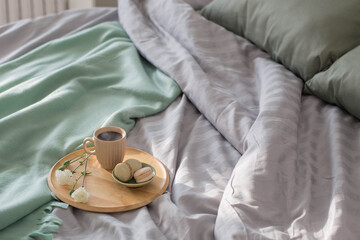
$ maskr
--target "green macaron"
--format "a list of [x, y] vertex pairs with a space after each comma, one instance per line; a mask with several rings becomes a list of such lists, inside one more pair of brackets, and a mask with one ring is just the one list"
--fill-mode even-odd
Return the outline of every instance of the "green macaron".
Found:
[[124, 163], [120, 163], [115, 166], [114, 171], [115, 176], [121, 181], [126, 182], [130, 180], [133, 176], [133, 174], [131, 169], [129, 165], [123, 162]]

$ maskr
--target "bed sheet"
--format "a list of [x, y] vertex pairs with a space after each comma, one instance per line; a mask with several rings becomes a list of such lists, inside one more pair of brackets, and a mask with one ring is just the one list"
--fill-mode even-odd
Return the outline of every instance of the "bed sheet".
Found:
[[[302, 95], [303, 84], [301, 80], [281, 65], [271, 60], [269, 56], [244, 39], [236, 36], [223, 28], [202, 18], [190, 7], [178, 0], [170, 1], [137, 1], [119, 0], [119, 20], [138, 48], [151, 62], [175, 79], [188, 98], [206, 118], [225, 138], [242, 155], [235, 166], [221, 198], [214, 226], [214, 237], [221, 239], [358, 239], [360, 235], [359, 229], [356, 224], [359, 220], [359, 198], [360, 190], [359, 173], [360, 165], [359, 161], [360, 125], [357, 119], [335, 106], [327, 104], [315, 97]], [[131, 24], [136, 17], [138, 24]]]
[[[171, 182], [167, 192], [145, 208], [125, 213], [114, 214], [110, 217], [76, 210], [55, 210], [59, 216], [70, 216], [72, 223], [60, 229], [59, 238], [71, 233], [81, 238], [82, 232], [97, 233], [99, 237], [167, 239], [358, 239], [360, 233], [356, 223], [359, 219], [359, 153], [360, 133], [358, 120], [334, 106], [329, 105], [314, 97], [302, 95], [303, 81], [281, 65], [271, 60], [269, 56], [249, 42], [204, 19], [190, 6], [180, 0], [168, 1], [139, 1], [119, 0], [119, 20], [141, 53], [151, 62], [173, 78], [185, 94], [161, 114], [153, 117], [139, 120], [130, 137], [130, 145], [150, 152], [166, 164], [171, 174]], [[89, 227], [84, 221], [94, 219]], [[78, 226], [77, 230], [72, 231], [70, 226]]]
[[0, 64], [13, 60], [49, 41], [70, 35], [79, 31], [103, 22], [110, 21], [116, 21], [118, 20], [116, 8], [98, 8], [96, 9], [82, 9], [70, 10], [57, 14], [53, 14], [33, 19], [26, 19], [1, 26], [0, 27]]
[[165, 164], [170, 174], [170, 183], [166, 192], [146, 207], [124, 213], [102, 214], [83, 211], [70, 207], [66, 209], [55, 209], [53, 213], [62, 219], [63, 223], [58, 234], [54, 234], [54, 239], [280, 239], [359, 239], [360, 201], [360, 149], [360, 124], [358, 120], [335, 106], [327, 104], [315, 97], [302, 95], [303, 82], [292, 73], [248, 41], [203, 18], [190, 4], [180, 0], [119, 0], [118, 18], [120, 22], [142, 55], [177, 82], [184, 93], [164, 111], [154, 116], [138, 119], [133, 130], [129, 132], [128, 145], [149, 152]]

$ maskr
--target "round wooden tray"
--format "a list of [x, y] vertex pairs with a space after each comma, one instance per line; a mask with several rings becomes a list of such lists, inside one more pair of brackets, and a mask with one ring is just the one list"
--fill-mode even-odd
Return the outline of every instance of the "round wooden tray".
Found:
[[[65, 161], [82, 154], [83, 150], [76, 151], [67, 155], [58, 161], [51, 169], [48, 176], [48, 185], [52, 192], [61, 200], [74, 207], [88, 211], [101, 212], [117, 212], [126, 211], [142, 207], [150, 203], [165, 191], [169, 183], [169, 175], [164, 165], [157, 159], [151, 155], [138, 149], [127, 147], [126, 150], [124, 161], [128, 159], [133, 158], [150, 165], [155, 169], [156, 174], [153, 180], [147, 185], [137, 188], [129, 188], [118, 183], [113, 179], [111, 171], [104, 170], [98, 162], [95, 155], [91, 155], [88, 159], [87, 171], [92, 173], [85, 176], [85, 189], [90, 193], [90, 197], [88, 203], [83, 203], [75, 202], [73, 198], [68, 194], [72, 186], [63, 186], [57, 183], [55, 175], [55, 171], [62, 166]], [[80, 165], [73, 177], [80, 176], [81, 172], [84, 171], [84, 167]], [[78, 164], [74, 163], [67, 168], [72, 171]], [[78, 182], [75, 189], [81, 186], [82, 178]]]

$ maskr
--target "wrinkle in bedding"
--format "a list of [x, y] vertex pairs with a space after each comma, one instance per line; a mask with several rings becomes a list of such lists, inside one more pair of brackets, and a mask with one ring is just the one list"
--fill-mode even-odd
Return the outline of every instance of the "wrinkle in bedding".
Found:
[[[335, 106], [327, 105], [317, 98], [302, 95], [303, 82], [283, 66], [271, 60], [269, 56], [244, 39], [233, 34], [195, 14], [179, 12], [192, 10], [179, 1], [149, 1], [145, 2], [121, 0], [123, 9], [119, 9], [119, 19], [138, 48], [148, 59], [174, 79], [196, 107], [206, 118], [241, 154], [221, 197], [214, 229], [215, 237], [219, 239], [230, 239], [234, 237], [249, 239], [357, 239], [360, 233], [355, 224], [360, 217], [357, 210], [360, 204], [357, 200], [360, 195], [358, 178], [354, 170], [360, 167], [357, 161], [360, 129], [358, 121]], [[154, 35], [151, 42], [140, 41], [139, 28], [149, 36]], [[141, 19], [154, 19], [154, 24], [160, 25], [156, 31]], [[173, 61], [167, 53], [175, 50], [177, 58], [184, 61]], [[143, 12], [136, 12], [134, 5], [142, 5]], [[140, 20], [137, 26], [130, 25], [135, 18]], [[162, 48], [155, 47], [161, 43]]]

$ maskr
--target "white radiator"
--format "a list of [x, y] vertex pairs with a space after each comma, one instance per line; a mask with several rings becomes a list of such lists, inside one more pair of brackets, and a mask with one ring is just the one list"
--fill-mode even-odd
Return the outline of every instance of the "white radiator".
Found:
[[68, 5], [67, 0], [0, 0], [0, 25], [27, 18], [33, 18], [53, 13], [57, 13], [67, 9]]

